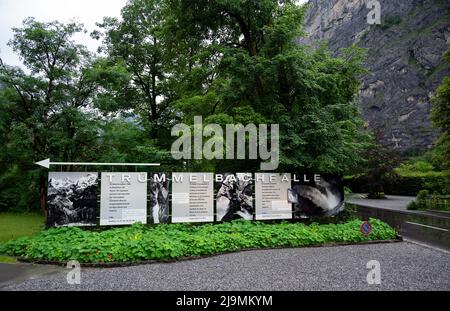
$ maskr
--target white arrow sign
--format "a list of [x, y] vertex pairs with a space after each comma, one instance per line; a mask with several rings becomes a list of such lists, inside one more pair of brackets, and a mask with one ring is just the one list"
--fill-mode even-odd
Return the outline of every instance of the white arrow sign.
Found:
[[50, 162], [50, 159], [47, 159], [34, 163], [48, 169], [51, 165], [69, 165], [88, 166], [160, 166], [160, 163], [104, 163], [82, 162]]

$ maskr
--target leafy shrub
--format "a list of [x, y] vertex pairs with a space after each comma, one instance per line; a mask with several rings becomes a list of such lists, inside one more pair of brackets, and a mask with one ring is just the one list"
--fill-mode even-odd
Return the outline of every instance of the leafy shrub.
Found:
[[391, 180], [386, 186], [386, 192], [391, 194], [404, 195], [415, 195], [422, 189], [427, 190], [432, 193], [436, 192], [442, 194], [446, 194], [450, 193], [450, 187], [449, 174], [444, 174], [425, 176], [410, 176], [404, 177], [402, 176], [396, 180]]
[[[396, 178], [397, 175], [394, 170], [401, 162], [401, 160], [397, 152], [381, 144], [381, 138], [382, 134], [380, 130], [375, 130], [374, 135], [375, 143], [362, 152], [366, 160], [361, 166], [355, 168], [355, 173], [359, 173], [360, 179], [364, 181], [366, 192], [378, 198], [380, 194], [385, 192], [384, 185], [391, 179]], [[355, 189], [351, 188], [354, 192]]]
[[398, 194], [416, 195], [421, 189], [428, 190], [430, 194], [435, 192], [444, 195], [450, 193], [450, 177], [448, 171], [437, 171], [431, 162], [424, 157], [424, 160], [420, 159], [412, 159], [411, 161], [404, 163], [394, 170], [400, 177], [398, 182], [392, 181], [388, 187], [392, 191], [405, 192]]
[[[450, 171], [441, 166], [439, 162], [434, 160], [439, 150], [435, 148], [424, 153], [414, 153], [409, 155], [407, 160], [401, 164], [389, 158], [395, 157], [394, 153], [390, 153], [380, 147], [374, 149], [374, 152], [368, 154], [369, 163], [365, 163], [372, 169], [360, 170], [360, 174], [345, 177], [345, 185], [350, 188], [353, 192], [360, 193], [375, 193], [384, 191], [387, 194], [416, 196], [420, 190], [427, 190], [431, 193], [437, 193], [441, 195], [450, 194]], [[386, 173], [376, 175], [369, 173], [374, 171], [377, 172], [381, 171]], [[392, 166], [392, 173], [386, 174]]]
[[[421, 189], [427, 190], [431, 193], [435, 192], [440, 194], [445, 195], [450, 193], [450, 177], [448, 173], [444, 172], [434, 172], [433, 174], [423, 175], [422, 174], [416, 175], [402, 176], [398, 175], [397, 177], [385, 180], [383, 186], [385, 194], [398, 195], [416, 196]], [[351, 188], [354, 193], [366, 193], [371, 192], [371, 185], [365, 176], [358, 176], [345, 180], [345, 185]]]
[[415, 200], [410, 203], [406, 208], [410, 210], [427, 209], [450, 211], [450, 195], [441, 195], [435, 192], [431, 197], [428, 190], [420, 190]]
[[385, 193], [383, 192], [372, 192], [366, 197], [369, 199], [385, 199], [386, 197]]
[[337, 222], [346, 222], [356, 220], [358, 219], [358, 210], [356, 206], [357, 205], [346, 203], [345, 205], [345, 209], [336, 216], [333, 218], [335, 218]]
[[0, 253], [12, 256], [18, 256], [34, 260], [68, 261], [75, 260], [85, 263], [110, 262], [136, 262], [146, 260], [169, 260], [187, 257], [202, 256], [254, 248], [293, 247], [320, 245], [327, 243], [356, 242], [392, 239], [396, 238], [396, 231], [384, 222], [376, 219], [370, 219], [373, 229], [369, 235], [363, 235], [360, 230], [361, 220], [354, 220], [340, 224], [329, 224], [325, 225], [281, 222], [277, 224], [271, 224], [258, 222], [236, 221], [230, 223], [197, 225], [187, 224], [162, 224], [150, 227], [140, 224], [97, 232], [84, 230], [76, 227], [52, 228], [32, 237], [26, 237], [0, 244]]
[[429, 208], [436, 210], [450, 211], [450, 195], [440, 195], [437, 193], [433, 193], [431, 200], [431, 207]]
[[[443, 81], [437, 89], [436, 94], [432, 99], [431, 103], [432, 103], [430, 118], [434, 127], [438, 128], [441, 134], [437, 140], [433, 160], [438, 163], [441, 168], [445, 170], [450, 170], [450, 121], [449, 123], [450, 115], [450, 77], [444, 77]], [[450, 65], [450, 46], [444, 55], [443, 59], [446, 61], [447, 65]]]
[[417, 202], [414, 200], [415, 201], [411, 201], [407, 206], [407, 209], [410, 210], [418, 210], [420, 208]]
[[421, 176], [419, 175], [425, 176], [440, 175], [443, 173], [439, 172], [435, 172], [432, 164], [428, 162], [422, 161], [414, 161], [416, 162], [408, 163], [404, 163], [402, 164], [397, 168], [394, 170], [401, 176]]
[[430, 195], [428, 190], [420, 190], [416, 197], [417, 201], [421, 202], [426, 201], [428, 200]]

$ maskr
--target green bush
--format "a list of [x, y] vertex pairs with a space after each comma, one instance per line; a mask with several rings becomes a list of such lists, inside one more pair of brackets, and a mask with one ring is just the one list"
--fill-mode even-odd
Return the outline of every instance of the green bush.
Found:
[[450, 195], [441, 195], [435, 192], [430, 196], [429, 190], [420, 190], [415, 200], [408, 205], [407, 209], [411, 210], [415, 210], [422, 209], [422, 210], [429, 209], [435, 210], [450, 211]]
[[[336, 216], [331, 218], [335, 221], [340, 223], [347, 222], [359, 219], [358, 214], [358, 210], [356, 205], [348, 203], [345, 204], [345, 209]], [[332, 219], [328, 219], [329, 222]], [[320, 218], [324, 219], [323, 217]]]
[[428, 200], [430, 196], [429, 191], [427, 190], [420, 190], [418, 194], [417, 195], [416, 200], [419, 202], [423, 202], [428, 201]]
[[[421, 174], [415, 175], [411, 174], [407, 176], [398, 175], [385, 181], [383, 186], [385, 194], [398, 195], [416, 196], [420, 190], [427, 190], [431, 193], [437, 193], [443, 195], [450, 194], [450, 176], [448, 172], [433, 172], [435, 173], [425, 175]], [[366, 193], [371, 192], [371, 185], [365, 176], [358, 176], [345, 180], [345, 185], [350, 188], [356, 193]]]
[[436, 210], [449, 211], [450, 211], [450, 195], [441, 195], [437, 193], [433, 193], [430, 204], [430, 209]]
[[450, 193], [450, 175], [448, 171], [436, 171], [435, 167], [428, 160], [424, 155], [422, 158], [414, 158], [395, 169], [395, 171], [400, 177], [398, 181], [392, 181], [388, 188], [393, 191], [403, 192], [399, 194], [415, 195], [421, 190], [428, 190], [430, 194], [435, 192], [444, 195]]
[[443, 174], [423, 176], [401, 176], [395, 180], [391, 180], [386, 186], [386, 192], [390, 194], [405, 195], [411, 195], [415, 196], [420, 190], [427, 190], [431, 193], [437, 192], [444, 195], [450, 193], [450, 187], [449, 174]]
[[[427, 190], [431, 193], [436, 193], [442, 195], [446, 195], [450, 194], [450, 171], [442, 169], [438, 162], [433, 161], [436, 150], [434, 149], [420, 155], [410, 155], [409, 159], [394, 169], [394, 174], [391, 174], [383, 179], [379, 179], [382, 183], [382, 188], [378, 185], [374, 185], [374, 180], [365, 174], [353, 176], [348, 176], [345, 181], [345, 185], [350, 188], [353, 192], [360, 193], [373, 193], [383, 190], [386, 194], [416, 196], [420, 190]], [[381, 160], [386, 161], [386, 156]]]
[[376, 219], [369, 219], [373, 229], [367, 236], [361, 233], [360, 228], [362, 221], [354, 220], [345, 223], [320, 225], [315, 223], [310, 225], [284, 222], [275, 224], [271, 224], [259, 222], [235, 221], [230, 223], [197, 225], [187, 224], [162, 224], [150, 227], [140, 224], [97, 232], [85, 230], [75, 227], [52, 228], [32, 237], [26, 237], [0, 244], [0, 254], [22, 257], [33, 260], [67, 261], [76, 260], [85, 263], [112, 262], [137, 262], [147, 260], [171, 260], [186, 257], [202, 256], [254, 248], [297, 247], [347, 242], [355, 243], [374, 240], [384, 240], [396, 238], [396, 231], [384, 222]]
[[428, 162], [422, 161], [419, 160], [412, 163], [404, 163], [402, 164], [397, 168], [394, 170], [401, 176], [435, 176], [442, 175], [442, 172], [440, 172], [434, 171], [434, 168], [432, 164]]
[[385, 199], [386, 197], [385, 193], [383, 192], [370, 192], [367, 197], [369, 199]]
[[415, 200], [411, 202], [407, 205], [407, 209], [410, 210], [418, 210], [420, 208], [417, 202]]

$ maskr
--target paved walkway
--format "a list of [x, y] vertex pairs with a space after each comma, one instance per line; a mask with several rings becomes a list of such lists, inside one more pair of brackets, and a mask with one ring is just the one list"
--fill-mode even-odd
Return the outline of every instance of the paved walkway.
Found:
[[387, 195], [385, 199], [370, 199], [362, 198], [358, 194], [354, 195], [350, 195], [346, 201], [349, 203], [355, 204], [363, 206], [385, 209], [400, 211], [407, 211], [407, 205], [415, 199], [414, 197], [406, 196], [399, 196]]
[[[195, 260], [170, 263], [163, 263], [117, 268], [102, 269], [82, 268], [81, 285], [67, 285], [65, 273], [59, 273], [49, 278], [39, 278], [3, 288], [3, 290], [192, 290], [200, 291], [209, 290], [372, 290], [450, 290], [450, 256], [446, 253], [407, 242], [379, 244], [313, 248], [283, 249], [251, 251], [235, 253]], [[381, 285], [368, 285], [366, 278], [369, 270], [366, 266], [370, 260], [379, 260], [381, 270]]]
[[415, 241], [443, 249], [450, 252], [450, 213], [442, 211], [425, 210], [407, 210], [407, 206], [415, 197], [388, 195], [386, 199], [365, 199], [361, 194], [353, 194], [346, 197], [346, 202], [357, 205], [359, 215], [366, 219], [369, 217], [374, 217], [383, 220], [398, 230], [398, 231], [406, 240]]
[[41, 278], [46, 278], [57, 274], [66, 273], [65, 269], [62, 267], [47, 265], [28, 264], [24, 263], [10, 264], [0, 263], [0, 288], [4, 287], [11, 284], [23, 282], [29, 280]]

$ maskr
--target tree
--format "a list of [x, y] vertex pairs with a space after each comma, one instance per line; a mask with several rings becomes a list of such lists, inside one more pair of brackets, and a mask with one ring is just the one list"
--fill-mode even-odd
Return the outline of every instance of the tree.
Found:
[[[445, 77], [436, 92], [436, 94], [432, 101], [431, 118], [433, 125], [441, 130], [441, 134], [436, 143], [436, 148], [435, 152], [436, 156], [435, 161], [439, 163], [442, 168], [446, 170], [450, 169], [450, 77]], [[450, 64], [450, 48], [444, 55], [444, 60]]]
[[385, 185], [391, 181], [399, 178], [394, 169], [398, 167], [402, 160], [399, 154], [394, 150], [386, 147], [381, 144], [382, 133], [381, 129], [374, 129], [374, 142], [364, 149], [362, 154], [365, 162], [360, 163], [356, 168], [355, 166], [353, 173], [361, 177], [356, 178], [357, 182], [366, 185], [368, 192], [368, 198], [380, 199], [385, 197]]
[[[0, 63], [0, 106], [0, 136], [5, 142], [1, 147], [0, 200], [11, 202], [22, 194], [38, 189], [41, 208], [45, 206], [46, 181], [43, 172], [33, 167], [31, 163], [49, 157], [55, 160], [148, 161], [152, 159], [170, 162], [167, 151], [174, 139], [170, 135], [170, 127], [180, 121], [191, 125], [196, 114], [203, 116], [204, 124], [211, 123], [271, 123], [280, 124], [281, 171], [312, 170], [323, 172], [343, 172], [358, 164], [368, 137], [357, 107], [358, 76], [364, 72], [361, 63], [364, 52], [353, 47], [334, 57], [323, 47], [315, 48], [298, 44], [305, 7], [292, 0], [277, 1], [265, 0], [130, 0], [123, 9], [121, 19], [105, 18], [100, 25], [103, 32], [93, 32], [93, 37], [102, 39], [105, 57], [95, 57], [71, 38], [74, 34], [84, 30], [78, 23], [63, 24], [58, 22], [40, 23], [31, 18], [25, 20], [22, 28], [14, 29], [14, 37], [9, 43], [21, 57], [28, 72]], [[258, 161], [242, 160], [238, 161], [193, 161], [176, 166], [203, 170], [252, 170], [259, 167]], [[25, 174], [27, 183], [19, 185], [20, 176]], [[23, 195], [28, 205], [35, 199]]]
[[[360, 152], [367, 144], [368, 135], [364, 132], [364, 123], [360, 116], [356, 97], [359, 87], [358, 76], [364, 72], [361, 63], [364, 53], [355, 47], [342, 51], [341, 57], [335, 58], [324, 48], [313, 49], [296, 43], [297, 38], [302, 35], [301, 23], [306, 6], [299, 6], [296, 1], [216, 0], [186, 1], [167, 1], [164, 16], [171, 16], [163, 22], [164, 36], [187, 41], [191, 36], [201, 41], [190, 40], [191, 44], [197, 44], [191, 48], [216, 60], [203, 77], [202, 87], [181, 96], [174, 104], [180, 110], [185, 121], [189, 122], [194, 114], [200, 113], [205, 117], [226, 114], [233, 119], [238, 116], [237, 111], [242, 108], [252, 111], [256, 121], [262, 119], [270, 123], [279, 123], [281, 131], [281, 169], [286, 170], [306, 169], [327, 172], [344, 172], [361, 161]], [[190, 55], [184, 45], [175, 47], [176, 51], [188, 59]], [[194, 67], [203, 67], [203, 64], [194, 63]]]
[[128, 83], [123, 89], [123, 104], [114, 106], [110, 111], [128, 110], [132, 108], [147, 129], [150, 136], [154, 139], [162, 136], [162, 130], [167, 127], [167, 116], [168, 108], [167, 97], [170, 92], [166, 87], [166, 81], [168, 72], [165, 68], [162, 43], [158, 35], [161, 19], [159, 8], [160, 1], [148, 0], [135, 0], [129, 2], [122, 10], [120, 22], [117, 18], [104, 18], [103, 22], [98, 24], [105, 32], [93, 31], [92, 36], [98, 39], [103, 38], [102, 50], [107, 53], [111, 64], [121, 63], [130, 76]]
[[[74, 34], [83, 30], [82, 25], [75, 23], [62, 24], [58, 22], [42, 23], [32, 18], [24, 20], [22, 28], [14, 28], [14, 38], [8, 43], [21, 58], [29, 73], [25, 72], [19, 68], [7, 66], [0, 58], [0, 80], [5, 86], [0, 95], [2, 131], [6, 142], [2, 147], [2, 162], [8, 161], [0, 179], [3, 184], [13, 182], [18, 191], [23, 191], [22, 198], [26, 199], [29, 208], [34, 200], [25, 194], [33, 192], [36, 179], [39, 179], [38, 186], [40, 206], [45, 212], [46, 198], [46, 178], [44, 172], [33, 167], [34, 162], [50, 157], [55, 160], [74, 160], [85, 156], [98, 133], [96, 129], [94, 111], [90, 109], [99, 85], [91, 77], [92, 56], [84, 46], [77, 44], [71, 39]], [[0, 186], [3, 192], [14, 187], [10, 184]]]

